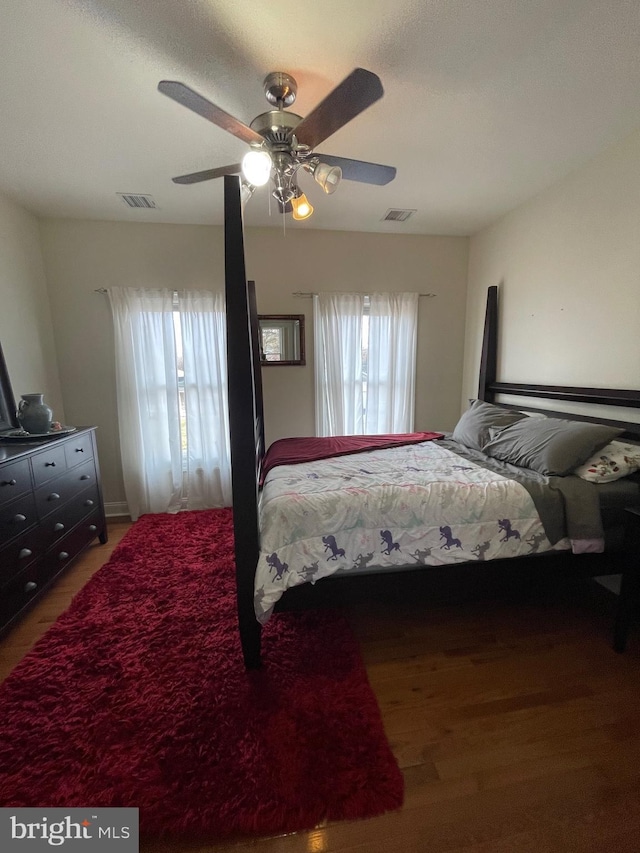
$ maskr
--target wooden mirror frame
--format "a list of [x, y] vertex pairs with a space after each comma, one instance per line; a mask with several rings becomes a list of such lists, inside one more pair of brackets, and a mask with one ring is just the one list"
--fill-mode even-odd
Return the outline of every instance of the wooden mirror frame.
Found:
[[269, 361], [263, 358], [261, 352], [260, 362], [261, 366], [303, 366], [306, 364], [305, 353], [305, 315], [301, 314], [276, 314], [264, 315], [258, 315], [258, 334], [260, 347], [262, 347], [261, 320], [286, 320], [298, 323], [299, 335], [299, 358], [295, 359], [286, 359], [275, 361]]

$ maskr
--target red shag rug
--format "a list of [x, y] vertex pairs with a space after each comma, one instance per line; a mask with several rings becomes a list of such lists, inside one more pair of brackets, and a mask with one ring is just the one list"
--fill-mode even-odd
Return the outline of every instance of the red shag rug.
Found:
[[326, 610], [276, 614], [263, 631], [263, 670], [247, 674], [242, 663], [236, 620], [231, 509], [142, 516], [65, 612], [0, 687], [0, 806], [95, 807], [126, 806], [139, 808], [141, 832], [149, 836], [217, 837], [302, 830], [325, 820], [366, 818], [402, 805], [403, 779], [385, 736], [376, 699], [370, 687], [356, 641], [344, 617]]

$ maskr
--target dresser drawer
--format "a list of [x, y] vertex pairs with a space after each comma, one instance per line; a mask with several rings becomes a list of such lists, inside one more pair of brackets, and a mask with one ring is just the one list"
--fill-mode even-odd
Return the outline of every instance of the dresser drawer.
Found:
[[0, 469], [0, 505], [16, 498], [25, 492], [30, 491], [32, 487], [29, 463], [28, 459], [23, 459], [3, 465]]
[[14, 501], [0, 506], [0, 546], [26, 531], [31, 526], [35, 524], [37, 520], [35, 501], [32, 493], [28, 493]]
[[96, 479], [95, 465], [93, 459], [89, 459], [88, 461], [78, 466], [40, 487], [36, 492], [36, 502], [38, 514], [41, 520], [58, 509], [80, 491], [95, 483]]
[[38, 563], [34, 562], [0, 589], [0, 621], [5, 624], [20, 612], [37, 594], [42, 584], [39, 575]]
[[47, 544], [40, 528], [35, 527], [15, 538], [7, 545], [0, 549], [0, 587], [34, 561], [40, 558], [45, 553]]
[[71, 468], [93, 457], [93, 446], [90, 434], [83, 434], [67, 441], [64, 446], [65, 455], [67, 467]]
[[41, 585], [45, 584], [68, 566], [79, 553], [98, 535], [100, 523], [100, 510], [96, 510], [79, 524], [72, 531], [59, 541], [49, 550], [44, 559], [40, 564], [39, 580]]
[[63, 444], [52, 444], [47, 450], [33, 455], [32, 460], [32, 467], [35, 485], [37, 487], [51, 479], [58, 476], [66, 470], [66, 463], [65, 448]]
[[68, 503], [49, 514], [42, 523], [42, 527], [45, 532], [47, 548], [65, 535], [86, 515], [90, 514], [99, 504], [98, 485], [94, 485], [71, 498]]

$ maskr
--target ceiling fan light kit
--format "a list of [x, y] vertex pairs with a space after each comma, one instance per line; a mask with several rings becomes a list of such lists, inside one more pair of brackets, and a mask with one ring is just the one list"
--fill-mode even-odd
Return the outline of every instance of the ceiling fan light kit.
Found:
[[249, 144], [251, 148], [241, 163], [175, 177], [173, 181], [180, 184], [196, 183], [228, 174], [242, 173], [245, 180], [243, 194], [248, 201], [256, 187], [272, 182], [272, 194], [283, 213], [291, 211], [293, 218], [299, 220], [308, 218], [314, 210], [297, 183], [300, 169], [309, 173], [326, 194], [332, 194], [343, 179], [382, 186], [394, 179], [396, 171], [394, 167], [314, 153], [315, 147], [383, 96], [383, 89], [379, 78], [371, 72], [358, 67], [304, 118], [284, 109], [295, 102], [298, 86], [294, 78], [283, 72], [272, 72], [265, 77], [263, 84], [266, 100], [276, 108], [258, 115], [248, 126], [178, 81], [161, 81], [158, 86], [159, 91]]

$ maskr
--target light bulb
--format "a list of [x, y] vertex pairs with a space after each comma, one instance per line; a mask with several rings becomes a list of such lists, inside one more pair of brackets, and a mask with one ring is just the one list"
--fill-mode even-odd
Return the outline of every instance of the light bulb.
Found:
[[292, 211], [292, 217], [297, 220], [303, 220], [311, 216], [314, 209], [303, 192], [295, 196], [291, 199]]
[[270, 176], [272, 164], [269, 154], [265, 151], [252, 150], [245, 155], [242, 161], [242, 171], [247, 181], [255, 187], [264, 186], [268, 181]]

